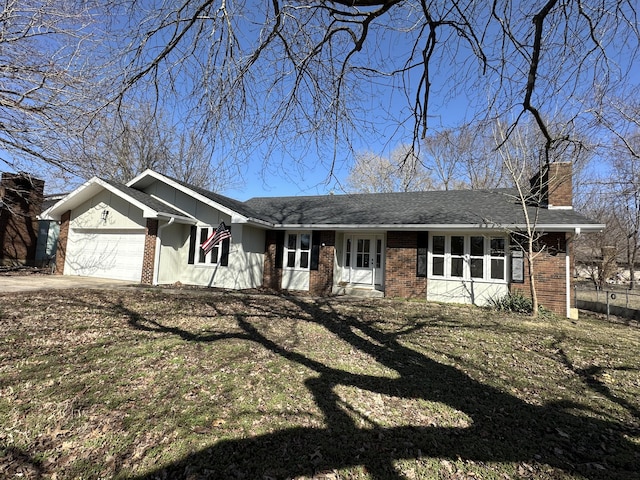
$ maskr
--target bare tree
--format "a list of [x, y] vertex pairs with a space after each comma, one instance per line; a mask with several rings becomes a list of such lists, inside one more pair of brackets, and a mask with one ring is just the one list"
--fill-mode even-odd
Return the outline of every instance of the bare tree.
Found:
[[433, 189], [433, 183], [428, 172], [423, 166], [410, 147], [400, 145], [387, 158], [368, 152], [356, 154], [355, 163], [347, 176], [347, 190], [351, 192], [369, 193], [420, 191]]
[[[277, 149], [294, 157], [312, 145], [332, 145], [336, 152], [352, 147], [354, 135], [364, 139], [376, 134], [380, 125], [396, 124], [398, 139], [412, 136], [415, 148], [427, 134], [430, 118], [451, 113], [450, 100], [463, 98], [471, 115], [478, 117], [488, 111], [510, 120], [512, 128], [524, 120], [533, 121], [549, 148], [559, 141], [547, 123], [558, 112], [584, 126], [596, 116], [606, 114], [594, 91], [611, 93], [622, 84], [638, 89], [630, 74], [638, 49], [639, 32], [634, 1], [624, 0], [591, 2], [550, 0], [530, 2], [456, 0], [452, 1], [366, 0], [318, 1], [301, 3], [272, 0], [257, 6], [252, 3], [183, 0], [179, 2], [135, 2], [126, 13], [130, 19], [120, 50], [123, 63], [122, 90], [126, 92], [147, 81], [156, 92], [181, 94], [206, 130], [220, 142], [233, 142], [240, 156], [257, 143], [264, 144], [267, 153]], [[394, 96], [382, 118], [371, 118], [371, 99], [390, 94]], [[337, 157], [329, 154], [327, 166], [332, 169]]]
[[491, 130], [484, 121], [476, 124], [468, 123], [456, 128], [448, 128], [426, 136], [420, 153], [423, 164], [432, 174], [436, 188], [444, 190], [462, 188], [481, 189], [502, 187], [510, 184], [511, 179], [505, 169], [500, 157], [495, 151]]
[[[557, 162], [570, 163], [574, 166], [587, 161], [589, 157], [583, 154], [583, 141], [571, 141], [572, 135], [554, 133], [555, 138], [566, 138], [564, 143], [554, 142], [551, 146], [542, 138], [539, 131], [523, 125], [515, 129], [498, 122], [494, 128], [495, 142], [504, 167], [509, 174], [515, 192], [515, 199], [520, 205], [524, 220], [524, 224], [522, 228], [511, 231], [511, 239], [524, 251], [528, 273], [529, 291], [533, 308], [532, 315], [537, 317], [539, 304], [536, 280], [536, 259], [545, 252], [545, 243], [542, 239], [546, 233], [539, 230], [538, 223], [540, 208], [547, 208], [546, 202], [551, 192], [567, 179], [556, 178], [556, 172], [550, 168]], [[571, 125], [550, 125], [549, 131], [562, 132]]]
[[64, 136], [72, 140], [100, 105], [110, 102], [128, 104], [132, 98], [152, 96], [161, 109], [178, 111], [187, 131], [208, 134], [211, 147], [231, 154], [236, 163], [259, 153], [269, 165], [303, 158], [313, 148], [331, 175], [341, 152], [354, 150], [372, 138], [411, 143], [417, 151], [435, 120], [460, 109], [463, 122], [484, 118], [508, 120], [511, 129], [529, 120], [537, 127], [549, 153], [566, 140], [548, 127], [559, 113], [582, 131], [606, 124], [617, 129], [629, 110], [608, 108], [613, 99], [637, 97], [639, 80], [631, 75], [637, 59], [640, 38], [635, 2], [628, 0], [540, 0], [529, 2], [457, 0], [347, 0], [300, 2], [272, 0], [263, 3], [207, 0], [108, 2], [53, 0], [16, 0], [5, 2], [0, 37], [2, 82], [0, 96], [0, 143], [10, 153], [2, 158], [9, 163], [17, 155], [65, 166], [68, 160], [51, 147]]
[[55, 145], [62, 139], [66, 141], [78, 134], [89, 112], [93, 110], [104, 86], [97, 70], [86, 60], [94, 47], [94, 4], [91, 0], [80, 2], [61, 0], [6, 0], [0, 13], [0, 162], [15, 170], [25, 168], [21, 162], [26, 161], [44, 162], [66, 168], [67, 158], [57, 155], [60, 151]]
[[238, 178], [232, 180], [225, 165], [219, 161], [215, 161], [213, 152], [205, 137], [201, 133], [183, 129], [181, 125], [170, 122], [166, 113], [145, 102], [138, 102], [120, 106], [117, 111], [106, 109], [87, 126], [80, 142], [74, 142], [68, 153], [69, 157], [68, 166], [73, 165], [75, 173], [82, 177], [87, 178], [94, 175], [122, 182], [130, 180], [145, 170], [150, 169], [169, 175], [191, 184], [219, 191], [238, 184]]
[[635, 134], [629, 135], [623, 141], [619, 140], [618, 144], [619, 148], [613, 151], [611, 157], [611, 176], [610, 183], [612, 196], [611, 201], [615, 220], [618, 227], [623, 234], [627, 265], [630, 271], [630, 288], [635, 288], [635, 268], [640, 251], [640, 130], [635, 130]]

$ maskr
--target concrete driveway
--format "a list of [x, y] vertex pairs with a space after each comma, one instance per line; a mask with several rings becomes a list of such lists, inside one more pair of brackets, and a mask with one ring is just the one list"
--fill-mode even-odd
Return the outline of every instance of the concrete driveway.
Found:
[[51, 275], [0, 275], [0, 295], [8, 293], [54, 289], [87, 288], [95, 289], [114, 288], [124, 288], [137, 286], [137, 284], [128, 281], [75, 276]]

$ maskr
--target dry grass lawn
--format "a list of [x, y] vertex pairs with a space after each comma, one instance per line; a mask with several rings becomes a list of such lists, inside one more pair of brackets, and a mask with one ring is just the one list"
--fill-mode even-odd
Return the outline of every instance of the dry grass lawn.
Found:
[[0, 478], [87, 479], [110, 478], [127, 479], [479, 479], [627, 479], [640, 478], [640, 328], [608, 322], [584, 315], [578, 322], [548, 316], [536, 320], [472, 307], [389, 300], [325, 299], [198, 290], [184, 291], [136, 289], [125, 291], [77, 291], [0, 295]]

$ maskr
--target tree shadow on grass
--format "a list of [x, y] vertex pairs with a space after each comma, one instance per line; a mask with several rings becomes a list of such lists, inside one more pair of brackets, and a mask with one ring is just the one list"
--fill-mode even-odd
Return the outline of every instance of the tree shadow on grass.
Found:
[[[566, 403], [537, 406], [477, 381], [454, 367], [442, 364], [400, 343], [399, 335], [406, 332], [385, 332], [362, 320], [336, 311], [330, 301], [314, 301], [291, 297], [287, 298], [305, 317], [332, 332], [342, 340], [396, 372], [397, 378], [356, 374], [326, 365], [298, 351], [294, 351], [272, 340], [251, 322], [250, 315], [236, 314], [236, 321], [242, 332], [232, 337], [255, 342], [273, 353], [313, 370], [315, 375], [306, 379], [305, 384], [325, 417], [326, 429], [296, 427], [248, 438], [223, 440], [137, 479], [176, 478], [291, 478], [317, 475], [339, 469], [358, 466], [373, 479], [395, 479], [408, 478], [395, 462], [402, 460], [422, 462], [434, 457], [472, 462], [479, 466], [491, 462], [514, 462], [540, 465], [540, 470], [529, 475], [556, 478], [567, 473], [594, 479], [612, 478], [627, 479], [639, 478], [640, 446], [628, 438], [638, 434], [637, 427], [570, 413], [581, 406]], [[467, 415], [471, 419], [467, 427], [448, 427], [415, 425], [388, 427], [371, 424], [364, 428], [357, 425], [348, 407], [336, 391], [341, 386], [353, 387], [377, 394], [442, 403]], [[225, 336], [200, 337], [176, 328], [164, 328], [160, 323], [147, 321], [135, 312], [130, 312], [130, 324], [135, 328], [155, 330], [177, 335], [187, 341], [215, 341]], [[248, 297], [244, 300], [249, 308], [272, 309], [264, 299], [254, 300]], [[277, 321], [278, 310], [264, 313]]]

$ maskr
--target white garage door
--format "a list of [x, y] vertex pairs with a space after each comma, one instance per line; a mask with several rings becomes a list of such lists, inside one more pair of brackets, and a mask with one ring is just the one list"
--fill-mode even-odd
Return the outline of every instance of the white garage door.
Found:
[[144, 230], [134, 230], [130, 231], [86, 230], [79, 231], [71, 229], [68, 238], [64, 274], [126, 280], [140, 282], [142, 269], [145, 237]]

